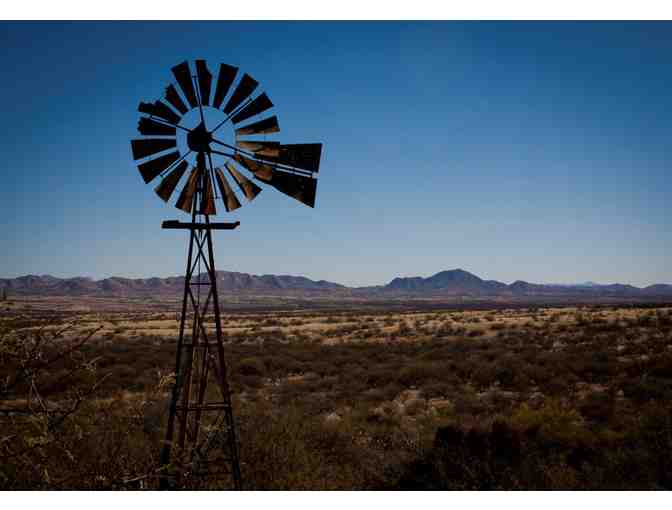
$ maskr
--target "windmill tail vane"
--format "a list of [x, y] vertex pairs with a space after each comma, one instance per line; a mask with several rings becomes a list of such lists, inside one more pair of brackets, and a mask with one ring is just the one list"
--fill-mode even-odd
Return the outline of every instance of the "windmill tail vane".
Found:
[[[236, 211], [243, 203], [253, 201], [267, 185], [310, 207], [314, 207], [322, 148], [322, 143], [288, 144], [267, 140], [265, 136], [280, 132], [278, 117], [268, 112], [275, 106], [265, 91], [255, 96], [260, 84], [246, 72], [239, 77], [238, 67], [220, 63], [216, 80], [204, 60], [197, 60], [191, 65], [186, 61], [172, 67], [174, 82], [167, 86], [161, 99], [139, 103], [140, 117], [137, 128], [141, 138], [131, 140], [132, 154], [145, 184], [156, 183], [154, 191], [166, 203], [175, 198], [174, 207], [191, 215], [190, 221], [166, 220], [162, 228], [188, 230], [189, 238], [175, 367], [175, 383], [172, 390], [166, 433], [160, 456], [159, 483], [160, 488], [191, 487], [242, 488], [239, 451], [225, 356], [212, 234], [212, 230], [233, 230], [240, 222], [211, 222], [210, 217], [217, 214], [217, 204], [220, 199], [226, 212]], [[223, 129], [227, 125], [232, 139], [227, 139]]]

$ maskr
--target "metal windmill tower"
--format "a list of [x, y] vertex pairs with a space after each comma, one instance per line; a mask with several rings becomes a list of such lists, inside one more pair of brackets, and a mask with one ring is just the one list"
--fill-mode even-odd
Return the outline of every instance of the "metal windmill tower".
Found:
[[[162, 228], [189, 230], [189, 243], [175, 367], [175, 375], [165, 440], [160, 457], [160, 484], [161, 488], [200, 487], [209, 479], [229, 479], [233, 488], [240, 489], [242, 485], [238, 448], [224, 349], [212, 237], [213, 230], [232, 230], [240, 224], [211, 222], [211, 216], [216, 215], [216, 200], [221, 198], [227, 213], [242, 206], [228, 180], [233, 179], [243, 196], [250, 202], [263, 190], [245, 175], [246, 170], [255, 179], [309, 206], [314, 207], [322, 143], [287, 145], [265, 140], [265, 135], [279, 132], [277, 116], [264, 116], [274, 106], [265, 92], [254, 96], [259, 83], [246, 73], [237, 80], [238, 68], [220, 63], [216, 84], [212, 91], [213, 76], [204, 60], [196, 60], [193, 69], [186, 60], [171, 69], [176, 82], [166, 86], [163, 98], [152, 103], [141, 102], [138, 109], [142, 113], [137, 128], [142, 137], [131, 141], [132, 153], [144, 182], [149, 183], [162, 177], [154, 192], [167, 203], [180, 183], [185, 180], [175, 206], [191, 216], [188, 222], [173, 220], [163, 222]], [[228, 125], [234, 138], [228, 144], [219, 130]]]

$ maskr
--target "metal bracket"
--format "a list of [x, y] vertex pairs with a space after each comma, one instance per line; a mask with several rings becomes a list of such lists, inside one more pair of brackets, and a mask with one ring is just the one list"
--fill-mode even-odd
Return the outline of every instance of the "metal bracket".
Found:
[[211, 223], [189, 222], [181, 222], [177, 220], [164, 220], [162, 223], [161, 228], [166, 229], [176, 229], [199, 230], [232, 230], [236, 228], [240, 225], [239, 221], [231, 223]]

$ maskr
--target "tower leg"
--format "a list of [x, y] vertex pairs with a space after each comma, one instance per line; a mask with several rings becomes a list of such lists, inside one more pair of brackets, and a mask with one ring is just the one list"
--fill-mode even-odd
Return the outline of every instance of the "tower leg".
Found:
[[[160, 489], [170, 489], [175, 487], [177, 481], [173, 473], [167, 472], [171, 461], [171, 455], [173, 443], [175, 423], [177, 412], [177, 404], [180, 399], [180, 393], [183, 383], [182, 379], [183, 375], [182, 370], [182, 357], [185, 341], [185, 332], [188, 300], [190, 289], [191, 272], [194, 247], [195, 230], [191, 230], [185, 275], [185, 280], [180, 320], [179, 335], [176, 353], [175, 380], [172, 390], [168, 421], [166, 431], [166, 438], [162, 447], [160, 455]], [[192, 215], [192, 224], [195, 218], [195, 211]]]
[[[209, 228], [206, 232], [209, 261], [211, 288], [212, 293], [217, 344], [217, 355], [219, 359], [220, 374], [220, 384], [221, 394], [226, 403], [224, 413], [226, 430], [228, 430], [227, 438], [228, 446], [231, 456], [232, 478], [236, 489], [240, 490], [242, 485], [234, 420], [226, 367], [223, 345], [217, 283], [212, 236], [212, 232]], [[206, 224], [209, 224], [209, 219], [207, 215], [205, 218]]]

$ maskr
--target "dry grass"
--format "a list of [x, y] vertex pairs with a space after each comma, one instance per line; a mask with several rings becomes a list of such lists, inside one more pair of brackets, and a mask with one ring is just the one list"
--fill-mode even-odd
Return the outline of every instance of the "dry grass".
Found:
[[[525, 473], [491, 482], [500, 486], [517, 483], [537, 487], [587, 488], [586, 476], [605, 488], [623, 483], [630, 487], [668, 486], [666, 466], [654, 471], [641, 468], [630, 482], [616, 476], [623, 463], [653, 462], [653, 453], [639, 439], [658, 433], [656, 448], [666, 452], [672, 447], [670, 425], [651, 410], [667, 410], [672, 402], [672, 308], [586, 307], [389, 312], [378, 310], [245, 312], [224, 314], [224, 327], [231, 382], [245, 443], [242, 453], [248, 478], [254, 488], [377, 488], [399, 486], [479, 487], [475, 481], [458, 472], [453, 483], [441, 478], [444, 460], [430, 456], [435, 433], [448, 424], [466, 432], [477, 425], [488, 438], [490, 424], [503, 420], [515, 429], [512, 437], [543, 425], [544, 416], [559, 420], [556, 429], [541, 431], [529, 445], [548, 464], [544, 478], [525, 478]], [[141, 452], [155, 451], [151, 441], [159, 441], [167, 391], [156, 392], [156, 384], [173, 366], [178, 324], [174, 311], [161, 310], [58, 312], [23, 307], [0, 315], [0, 328], [26, 334], [39, 328], [56, 329], [74, 322], [70, 335], [75, 338], [93, 329], [101, 328], [82, 354], [96, 361], [97, 372], [106, 376], [90, 408], [108, 410], [108, 426], [147, 428], [137, 423], [152, 423], [151, 434], [139, 433], [124, 440], [143, 444]], [[592, 472], [584, 473], [562, 457], [546, 457], [546, 441], [555, 441], [566, 455], [580, 444], [622, 452], [622, 458], [590, 457]], [[404, 465], [427, 461], [427, 477], [410, 480]], [[285, 450], [272, 450], [254, 438], [262, 433], [288, 443]], [[287, 463], [285, 472], [269, 479], [267, 469]], [[96, 434], [103, 422], [90, 417], [84, 424]], [[44, 394], [57, 399], [64, 387], [44, 388]], [[129, 413], [142, 417], [128, 423]], [[151, 465], [154, 460], [143, 459], [141, 466]], [[640, 421], [646, 415], [654, 426]]]

